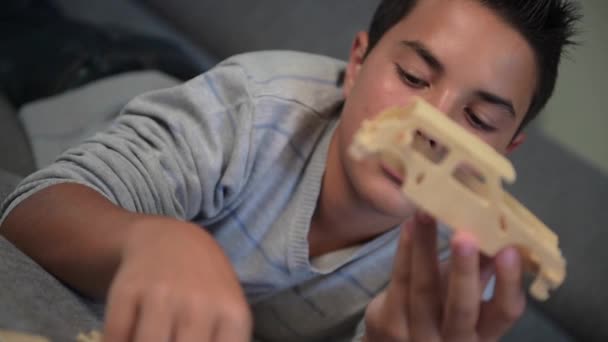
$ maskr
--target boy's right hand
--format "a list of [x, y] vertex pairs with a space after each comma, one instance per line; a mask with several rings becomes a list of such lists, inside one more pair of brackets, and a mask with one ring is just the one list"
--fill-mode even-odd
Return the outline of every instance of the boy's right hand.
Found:
[[104, 333], [104, 341], [120, 342], [133, 341], [139, 342], [168, 341], [180, 342], [199, 341], [250, 341], [252, 326], [252, 319], [245, 297], [230, 263], [219, 246], [207, 232], [195, 225], [167, 218], [147, 217], [135, 223], [123, 250], [121, 262], [109, 291]]
[[[395, 259], [392, 277], [387, 289], [373, 299], [368, 306], [365, 314], [366, 332], [364, 341], [422, 342], [456, 341], [479, 342], [498, 342], [525, 310], [525, 295], [521, 286], [523, 268], [519, 254], [515, 248], [506, 248], [491, 259], [482, 259], [475, 238], [462, 232], [456, 232], [452, 240], [452, 254], [448, 267], [441, 269], [437, 256], [437, 239], [436, 222], [426, 214], [417, 213], [406, 225], [402, 231]], [[494, 271], [496, 276], [495, 291], [491, 300], [487, 302], [482, 300], [482, 292]]]

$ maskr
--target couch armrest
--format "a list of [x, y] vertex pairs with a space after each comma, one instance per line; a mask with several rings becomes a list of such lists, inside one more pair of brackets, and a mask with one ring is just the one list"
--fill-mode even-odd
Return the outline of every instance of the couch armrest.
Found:
[[24, 176], [34, 171], [35, 169], [32, 152], [29, 144], [29, 140], [18, 119], [16, 111], [4, 96], [0, 93], [0, 169], [19, 175]]
[[0, 203], [2, 203], [6, 197], [10, 194], [17, 185], [21, 179], [21, 177], [5, 170], [0, 169]]

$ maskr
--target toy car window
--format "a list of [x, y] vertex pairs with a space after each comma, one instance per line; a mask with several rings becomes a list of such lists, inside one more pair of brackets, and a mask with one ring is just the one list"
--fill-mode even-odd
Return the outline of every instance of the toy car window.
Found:
[[430, 161], [435, 164], [440, 164], [447, 156], [449, 152], [448, 148], [442, 144], [436, 139], [427, 133], [417, 129], [414, 133], [414, 137], [412, 140], [412, 148], [420, 153], [424, 156]]
[[455, 179], [467, 189], [480, 196], [486, 199], [489, 197], [489, 191], [487, 182], [483, 174], [479, 170], [469, 163], [465, 162], [460, 162], [454, 169], [452, 175]]

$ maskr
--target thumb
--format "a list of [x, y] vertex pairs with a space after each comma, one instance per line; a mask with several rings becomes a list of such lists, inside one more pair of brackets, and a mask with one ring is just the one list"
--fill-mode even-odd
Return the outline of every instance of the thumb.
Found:
[[418, 211], [413, 217], [406, 221], [402, 226], [397, 249], [394, 259], [391, 283], [394, 283], [404, 290], [406, 290], [411, 275], [412, 263], [412, 235], [415, 229], [427, 229], [435, 225], [435, 220], [427, 214]]
[[402, 225], [399, 238], [397, 250], [394, 257], [392, 275], [391, 280], [391, 284], [406, 285], [409, 281], [411, 270], [411, 238], [413, 229], [416, 222], [415, 216]]

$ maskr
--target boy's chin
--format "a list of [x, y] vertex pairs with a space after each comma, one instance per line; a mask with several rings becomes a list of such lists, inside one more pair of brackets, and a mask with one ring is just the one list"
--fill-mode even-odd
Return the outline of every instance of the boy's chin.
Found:
[[382, 177], [375, 182], [368, 184], [366, 191], [367, 193], [366, 199], [369, 205], [373, 207], [378, 212], [388, 217], [393, 217], [399, 223], [409, 217], [414, 213], [415, 209], [414, 205], [404, 195], [401, 190], [401, 185], [393, 179]]

